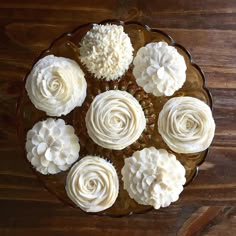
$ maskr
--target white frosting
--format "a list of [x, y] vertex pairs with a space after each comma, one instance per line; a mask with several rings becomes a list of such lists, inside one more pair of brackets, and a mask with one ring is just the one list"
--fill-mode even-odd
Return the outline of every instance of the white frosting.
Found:
[[86, 92], [87, 84], [83, 72], [75, 61], [68, 59], [69, 58], [57, 57], [52, 55], [48, 55], [38, 61], [34, 66], [27, 78], [26, 84], [26, 88], [28, 95], [30, 99], [37, 109], [44, 111], [50, 116], [57, 116], [66, 115], [76, 107], [81, 106], [86, 96]]
[[27, 154], [27, 158], [35, 168], [39, 172], [45, 175], [48, 174], [55, 174], [61, 171], [65, 171], [78, 159], [80, 147], [78, 137], [75, 135], [73, 127], [69, 125], [65, 125], [65, 122], [61, 119], [56, 120], [49, 117], [47, 120], [36, 123], [31, 130], [28, 131], [27, 136], [26, 148]]
[[144, 148], [143, 150], [134, 152], [133, 156], [125, 159], [125, 164], [121, 171], [122, 175], [122, 179], [124, 183], [124, 187], [128, 192], [130, 197], [140, 204], [145, 205], [150, 205], [157, 209], [161, 207], [167, 207], [173, 202], [177, 201], [181, 192], [186, 181], [185, 176], [185, 169], [173, 154], [168, 153], [165, 149], [157, 149], [153, 147], [148, 148]]
[[86, 125], [88, 133], [92, 140], [99, 145], [105, 148], [119, 150], [123, 149], [131, 144], [137, 140], [145, 128], [146, 124], [145, 116], [141, 106], [135, 98], [130, 94], [124, 91], [115, 90], [111, 90], [100, 94], [96, 96], [91, 104], [89, 109], [86, 115]]
[[94, 24], [92, 29], [89, 31], [87, 33], [80, 43], [80, 59], [82, 63], [86, 65], [87, 69], [98, 79], [104, 79], [108, 81], [117, 79], [124, 74], [126, 70], [128, 70], [129, 66], [133, 59], [133, 48], [129, 37], [123, 30], [123, 26], [113, 25], [112, 24], [100, 25]]
[[134, 64], [133, 75], [135, 76], [137, 84], [142, 87], [147, 93], [151, 93], [156, 96], [171, 96], [174, 92], [182, 87], [186, 79], [186, 66], [184, 58], [178, 52], [173, 46], [168, 46], [168, 44], [164, 42], [160, 42], [156, 43], [150, 43], [145, 46], [140, 48], [137, 53], [134, 59], [133, 64]]
[[158, 130], [166, 144], [170, 147], [169, 148], [178, 153], [191, 153], [200, 152], [208, 148], [213, 140], [215, 129], [215, 123], [212, 114], [211, 110], [207, 104], [196, 98], [190, 97], [176, 97], [169, 100], [164, 106], [162, 110], [159, 115], [158, 124]]
[[67, 177], [66, 186], [66, 190], [69, 198], [79, 207], [83, 210], [87, 212], [98, 212], [107, 209], [113, 205], [118, 195], [119, 189], [119, 183], [117, 174], [115, 169], [111, 163], [99, 157], [95, 156], [86, 156], [74, 165], [69, 172]]

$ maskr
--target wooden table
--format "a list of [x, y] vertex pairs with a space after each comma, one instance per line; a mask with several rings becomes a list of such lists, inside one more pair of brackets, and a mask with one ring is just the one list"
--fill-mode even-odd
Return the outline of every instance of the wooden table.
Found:
[[[0, 108], [0, 145], [1, 157], [0, 174], [0, 236], [19, 235], [110, 235], [177, 235], [181, 236], [200, 235], [227, 235], [231, 236], [236, 235], [236, 213], [235, 209], [236, 197], [236, 86], [236, 0], [202, 0], [195, 1], [181, 0], [149, 1], [133, 0], [129, 1], [81, 0], [36, 1], [22, 0], [9, 0], [0, 2]], [[179, 43], [185, 46], [192, 54], [196, 63], [200, 65], [206, 74], [207, 84], [213, 96], [214, 102], [214, 115], [217, 127], [215, 137], [206, 162], [201, 166], [199, 176], [183, 192], [179, 201], [167, 208], [138, 215], [120, 218], [89, 216], [78, 210], [66, 207], [52, 195], [45, 190], [24, 161], [16, 134], [15, 107], [24, 76], [30, 68], [35, 58], [43, 49], [47, 48], [53, 39], [65, 32], [69, 32], [79, 25], [88, 22], [98, 22], [110, 18], [116, 18], [124, 21], [131, 20], [136, 20], [167, 32]]]

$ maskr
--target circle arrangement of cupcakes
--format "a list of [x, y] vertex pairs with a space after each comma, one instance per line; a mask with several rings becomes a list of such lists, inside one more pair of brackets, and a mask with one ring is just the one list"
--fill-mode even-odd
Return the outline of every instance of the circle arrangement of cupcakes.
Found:
[[[86, 212], [101, 212], [113, 207], [120, 208], [120, 203], [115, 206], [117, 201], [121, 201], [120, 193], [125, 191], [129, 199], [141, 205], [150, 206], [156, 209], [169, 206], [173, 202], [178, 200], [184, 186], [188, 181], [186, 168], [183, 161], [184, 155], [200, 153], [207, 149], [213, 140], [215, 129], [215, 124], [210, 107], [203, 100], [177, 92], [188, 82], [186, 59], [176, 47], [168, 44], [165, 40], [157, 42], [152, 41], [138, 47], [134, 44], [135, 36], [131, 33], [132, 39], [121, 24], [93, 24], [90, 29], [83, 34], [77, 42], [76, 60], [51, 54], [43, 57], [35, 64], [27, 77], [25, 86], [29, 99], [38, 110], [45, 112], [48, 117], [44, 120], [40, 119], [27, 131], [25, 147], [27, 154], [27, 158], [35, 170], [46, 176], [56, 176], [60, 171], [66, 178], [64, 189], [70, 202]], [[101, 150], [107, 150], [106, 155], [94, 152], [93, 147], [84, 148], [88, 143], [80, 138], [81, 131], [72, 126], [74, 121], [68, 122], [71, 118], [70, 114], [76, 109], [85, 113], [82, 117], [88, 139]], [[134, 145], [140, 139], [144, 139], [142, 135], [150, 128], [150, 120], [146, 117], [151, 112], [145, 108], [151, 100], [154, 112], [153, 117], [155, 132], [154, 138], [143, 146]], [[131, 93], [132, 89], [125, 91], [119, 90], [119, 83], [123, 82], [140, 89], [142, 93]], [[93, 84], [91, 77], [95, 84], [112, 84], [96, 94], [91, 94]], [[126, 150], [133, 145], [132, 154]], [[65, 118], [54, 119], [49, 117], [59, 117], [63, 115]], [[88, 101], [92, 96], [92, 100], [87, 108]], [[161, 148], [161, 143], [166, 145], [165, 149]], [[116, 89], [113, 83], [117, 83]]]

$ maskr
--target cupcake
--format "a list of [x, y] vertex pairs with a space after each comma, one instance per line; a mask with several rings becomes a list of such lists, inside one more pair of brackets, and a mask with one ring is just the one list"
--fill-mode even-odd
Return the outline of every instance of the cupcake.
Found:
[[36, 108], [40, 110], [45, 111], [47, 115], [52, 116], [57, 116], [66, 115], [73, 110], [76, 106], [81, 106], [86, 96], [87, 83], [84, 77], [84, 73], [76, 62], [70, 59], [62, 57], [57, 57], [53, 55], [48, 55], [41, 59], [35, 64], [27, 78], [25, 86], [29, 97], [32, 102]]
[[119, 182], [117, 174], [115, 169], [111, 163], [97, 156], [86, 156], [74, 165], [69, 172], [67, 177], [66, 184], [66, 191], [69, 198], [79, 207], [84, 211], [89, 212], [99, 212], [111, 207], [114, 203], [118, 195], [119, 189]]
[[137, 100], [130, 94], [124, 91], [115, 90], [111, 90], [100, 94], [96, 96], [90, 106], [88, 111], [86, 115], [86, 125], [88, 133], [90, 137], [95, 143], [104, 148], [112, 149], [117, 150], [121, 150], [135, 142], [140, 136], [146, 126], [146, 121], [144, 113], [141, 106]]
[[61, 119], [56, 120], [49, 117], [47, 120], [36, 123], [31, 130], [28, 131], [27, 136], [26, 146], [27, 156], [28, 161], [30, 162], [37, 171], [45, 175], [50, 174], [54, 174], [58, 173], [62, 171], [66, 171], [78, 158], [80, 149], [79, 140], [77, 136], [75, 135], [73, 127], [65, 124], [65, 122]]
[[140, 151], [134, 152], [132, 156], [125, 159], [125, 164], [121, 171], [122, 175], [122, 179], [124, 183], [124, 189], [126, 189], [130, 197], [140, 204], [153, 206], [155, 209], [159, 209], [161, 207], [167, 207], [173, 202], [177, 201], [181, 192], [186, 181], [185, 176], [185, 168], [181, 164], [176, 158], [175, 155], [169, 153], [163, 149], [157, 149], [153, 147], [145, 148]]
[[89, 72], [93, 74], [96, 78], [100, 79], [104, 79], [108, 81], [117, 79], [120, 77], [128, 70], [129, 66], [133, 59], [133, 48], [129, 37], [124, 31], [123, 26], [119, 25], [110, 24], [102, 25], [94, 24], [91, 30], [87, 32], [83, 39], [81, 40], [79, 49], [80, 53], [80, 58], [81, 62], [85, 65]]
[[209, 147], [213, 139], [215, 131], [215, 124], [210, 107], [199, 99], [192, 97], [174, 97], [169, 100], [164, 106], [159, 114], [158, 123], [158, 130], [162, 137], [164, 141], [169, 147], [172, 151], [179, 153], [194, 153], [203, 151]]
[[171, 46], [164, 42], [150, 43], [145, 46], [140, 48], [137, 53], [134, 59], [133, 64], [134, 64], [133, 73], [134, 76], [138, 85], [142, 87], [147, 93], [151, 93], [156, 96], [171, 96], [176, 91], [182, 87], [186, 79], [186, 70], [187, 68], [185, 62], [184, 57], [180, 55], [175, 47]]

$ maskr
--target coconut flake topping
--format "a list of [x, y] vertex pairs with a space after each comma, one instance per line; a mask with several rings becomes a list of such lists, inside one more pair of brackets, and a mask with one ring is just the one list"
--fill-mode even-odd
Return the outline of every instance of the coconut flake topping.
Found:
[[104, 79], [108, 81], [117, 79], [123, 75], [128, 68], [133, 59], [133, 48], [129, 37], [123, 30], [123, 26], [119, 25], [110, 24], [102, 25], [94, 24], [92, 29], [86, 34], [80, 43], [80, 60], [95, 77], [99, 79]]

